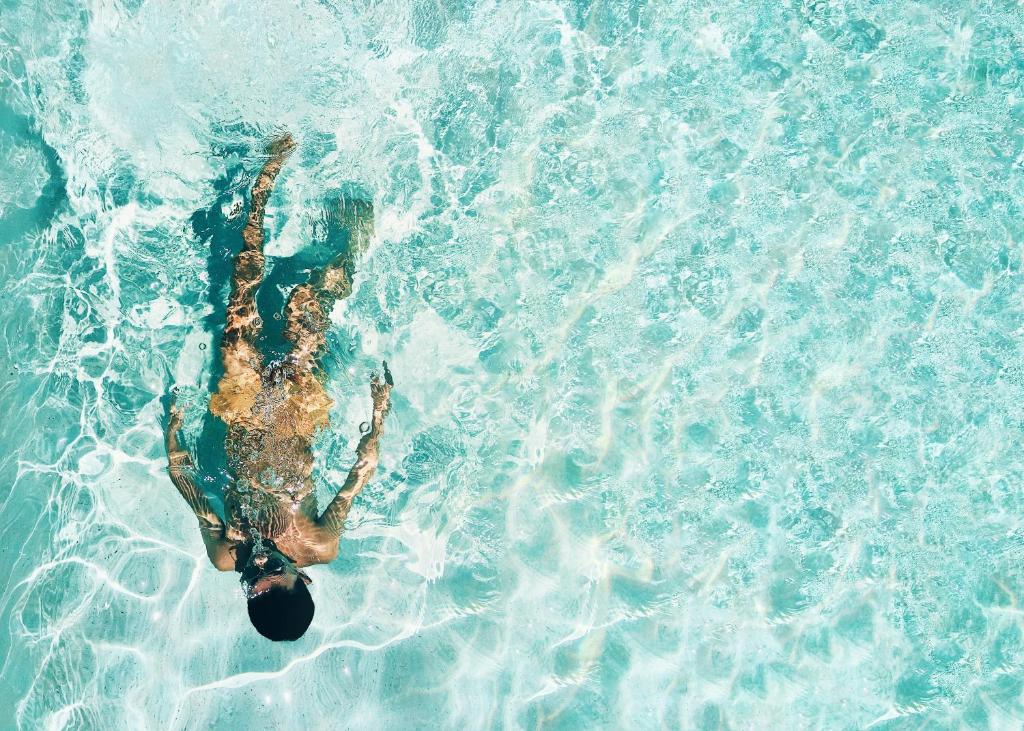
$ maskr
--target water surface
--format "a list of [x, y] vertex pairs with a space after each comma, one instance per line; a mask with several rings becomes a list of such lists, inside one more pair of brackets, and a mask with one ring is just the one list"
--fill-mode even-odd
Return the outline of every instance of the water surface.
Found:
[[[578, 2], [157, 0], [0, 1], [0, 341], [5, 379], [0, 394], [0, 628], [0, 727], [25, 729], [648, 728], [1019, 728], [1022, 706], [1023, 290], [1024, 11], [1014, 2]], [[337, 563], [312, 570], [317, 619], [299, 643], [270, 645], [249, 627], [236, 578], [207, 566], [196, 524], [165, 475], [160, 397], [176, 384], [190, 408], [186, 437], [200, 441], [237, 218], [267, 139], [286, 128], [300, 141], [269, 206], [271, 276], [287, 284], [290, 255], [315, 256], [324, 205], [349, 190], [374, 198], [379, 232], [348, 300], [334, 309], [329, 389], [337, 405], [319, 447], [320, 490], [341, 484], [369, 406], [368, 373], [386, 357], [398, 383], [378, 476], [355, 504]]]

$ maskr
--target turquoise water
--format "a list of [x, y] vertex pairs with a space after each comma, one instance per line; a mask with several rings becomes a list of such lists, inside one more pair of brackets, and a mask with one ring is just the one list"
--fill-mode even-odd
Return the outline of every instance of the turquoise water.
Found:
[[[1023, 453], [1024, 9], [1015, 2], [544, 2], [269, 0], [0, 1], [0, 331], [4, 376], [0, 397], [0, 551], [0, 729], [532, 728], [1018, 729], [1024, 721]], [[249, 627], [237, 579], [208, 566], [195, 522], [166, 477], [159, 398], [176, 384], [190, 407], [187, 437], [198, 439], [239, 218], [232, 216], [260, 164], [263, 141], [286, 127], [299, 142], [268, 208], [271, 262], [284, 279], [289, 256], [315, 249], [323, 202], [353, 187], [374, 198], [379, 230], [349, 299], [335, 309], [329, 388], [337, 405], [318, 449], [321, 491], [341, 480], [369, 405], [368, 372], [387, 357], [398, 384], [377, 478], [355, 503], [336, 563], [311, 569], [317, 619], [299, 643], [268, 644]]]

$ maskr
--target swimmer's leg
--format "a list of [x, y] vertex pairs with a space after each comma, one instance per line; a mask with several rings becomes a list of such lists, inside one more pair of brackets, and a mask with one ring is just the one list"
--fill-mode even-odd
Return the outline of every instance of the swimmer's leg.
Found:
[[260, 330], [255, 298], [256, 292], [263, 278], [265, 263], [263, 248], [265, 236], [263, 227], [266, 204], [273, 189], [275, 180], [287, 156], [295, 146], [292, 138], [287, 134], [272, 143], [269, 150], [271, 157], [264, 165], [253, 187], [249, 214], [242, 233], [243, 247], [235, 259], [232, 280], [232, 289], [227, 311], [227, 320], [222, 339], [222, 352], [233, 347], [240, 339], [254, 344]]
[[338, 213], [341, 225], [349, 231], [349, 243], [346, 251], [336, 257], [324, 267], [312, 274], [308, 283], [295, 287], [291, 293], [285, 308], [286, 319], [285, 338], [293, 345], [289, 360], [297, 371], [313, 372], [326, 344], [326, 334], [329, 327], [329, 313], [335, 302], [351, 295], [356, 260], [367, 248], [372, 237], [374, 225], [372, 204], [363, 200], [350, 201], [342, 200]]
[[221, 354], [224, 372], [210, 406], [212, 412], [229, 423], [248, 414], [259, 388], [262, 357], [256, 345], [261, 326], [255, 296], [264, 274], [265, 260], [263, 249], [265, 235], [263, 230], [265, 209], [276, 179], [286, 158], [295, 147], [291, 136], [286, 134], [273, 142], [269, 148], [270, 158], [264, 165], [253, 186], [249, 214], [242, 233], [243, 247], [235, 259], [226, 323], [221, 342]]

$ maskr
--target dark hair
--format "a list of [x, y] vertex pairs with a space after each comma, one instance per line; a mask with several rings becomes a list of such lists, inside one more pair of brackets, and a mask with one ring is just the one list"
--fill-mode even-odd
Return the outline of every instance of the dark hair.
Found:
[[276, 586], [248, 600], [248, 612], [251, 623], [262, 636], [274, 641], [292, 641], [301, 638], [312, 621], [314, 613], [314, 603], [307, 587], [303, 581], [297, 580], [292, 589]]

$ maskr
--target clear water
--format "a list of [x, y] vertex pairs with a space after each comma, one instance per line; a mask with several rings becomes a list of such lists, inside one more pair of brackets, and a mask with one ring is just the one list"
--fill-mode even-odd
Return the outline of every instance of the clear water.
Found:
[[[1023, 360], [1024, 9], [1015, 2], [544, 2], [273, 0], [0, 0], [0, 330], [4, 377], [0, 398], [1, 571], [0, 727], [25, 729], [524, 728], [1019, 729], [1024, 712]], [[319, 449], [323, 491], [345, 471], [368, 404], [367, 373], [386, 356], [399, 383], [378, 477], [356, 503], [337, 563], [313, 569], [316, 622], [301, 642], [272, 646], [250, 629], [236, 579], [207, 566], [196, 526], [165, 475], [159, 397], [176, 383], [192, 406], [187, 436], [197, 439], [200, 405], [208, 392], [234, 219], [267, 137], [286, 127], [301, 141], [273, 198], [268, 222], [275, 265], [308, 248], [323, 201], [351, 187], [374, 197], [379, 235], [348, 301], [336, 309], [330, 388], [337, 407]]]

